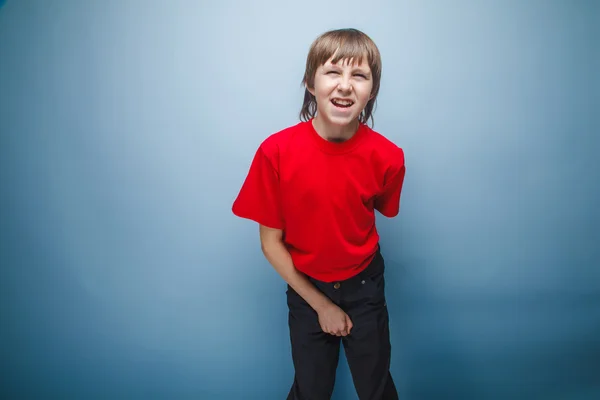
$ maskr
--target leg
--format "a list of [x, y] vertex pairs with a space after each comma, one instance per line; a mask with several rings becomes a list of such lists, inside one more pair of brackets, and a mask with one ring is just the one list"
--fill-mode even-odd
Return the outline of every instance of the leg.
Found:
[[398, 400], [398, 394], [389, 370], [391, 355], [391, 347], [389, 333], [389, 319], [384, 290], [385, 285], [384, 276], [384, 260], [378, 254], [363, 275], [357, 290], [353, 290], [345, 299], [345, 308], [354, 325], [352, 333], [343, 340], [346, 354], [356, 390], [360, 400]]
[[289, 310], [289, 321], [292, 355], [295, 371], [295, 378], [288, 396], [286, 400], [330, 400], [333, 392], [337, 367], [339, 358], [340, 338], [323, 332], [320, 327], [317, 314], [304, 299], [288, 286], [287, 298]]

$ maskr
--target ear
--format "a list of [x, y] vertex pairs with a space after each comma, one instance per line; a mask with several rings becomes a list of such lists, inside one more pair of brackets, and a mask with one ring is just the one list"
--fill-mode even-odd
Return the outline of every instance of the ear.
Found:
[[312, 95], [316, 97], [315, 95], [315, 91], [313, 87], [312, 90], [309, 86], [308, 88], [308, 85], [305, 85], [306, 90]]

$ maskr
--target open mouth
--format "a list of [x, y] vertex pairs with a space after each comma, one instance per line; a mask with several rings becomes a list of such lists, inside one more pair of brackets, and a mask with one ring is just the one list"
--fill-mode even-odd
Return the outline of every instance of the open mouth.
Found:
[[347, 108], [351, 107], [354, 103], [353, 101], [345, 99], [337, 99], [335, 98], [331, 100], [331, 101], [333, 105], [339, 108]]

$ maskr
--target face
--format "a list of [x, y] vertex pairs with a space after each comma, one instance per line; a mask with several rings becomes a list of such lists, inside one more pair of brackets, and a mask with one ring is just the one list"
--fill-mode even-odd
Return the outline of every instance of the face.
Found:
[[355, 122], [369, 101], [372, 97], [371, 93], [373, 86], [371, 70], [366, 62], [351, 64], [346, 60], [341, 60], [336, 64], [332, 64], [330, 59], [316, 70], [314, 82], [314, 88], [308, 88], [309, 92], [315, 96], [317, 104], [317, 118], [320, 116], [327, 123], [340, 127], [349, 125]]

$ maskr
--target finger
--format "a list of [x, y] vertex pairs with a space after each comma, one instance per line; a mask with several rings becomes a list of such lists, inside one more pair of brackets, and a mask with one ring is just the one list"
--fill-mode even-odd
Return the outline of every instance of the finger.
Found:
[[347, 331], [349, 335], [353, 327], [353, 324], [349, 316], [346, 316], [347, 324]]

